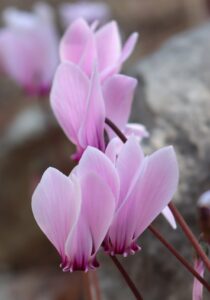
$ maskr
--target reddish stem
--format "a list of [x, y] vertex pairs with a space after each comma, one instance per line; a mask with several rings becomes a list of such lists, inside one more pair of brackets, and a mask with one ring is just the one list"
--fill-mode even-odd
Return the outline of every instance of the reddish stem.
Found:
[[205, 252], [204, 252], [195, 236], [189, 227], [184, 219], [175, 206], [172, 202], [168, 205], [171, 210], [175, 218], [181, 227], [183, 231], [191, 243], [198, 255], [203, 261], [210, 272], [210, 261]]
[[111, 256], [110, 254], [110, 257], [115, 265], [118, 269], [124, 278], [134, 295], [137, 300], [143, 300], [143, 298], [140, 293], [137, 289], [135, 285], [131, 279], [126, 271], [118, 260], [116, 256]]
[[159, 232], [151, 225], [150, 224], [149, 229], [153, 234], [156, 238], [158, 238], [163, 245], [181, 262], [185, 267], [188, 271], [192, 273], [194, 277], [196, 277], [207, 289], [210, 293], [210, 285], [206, 282], [204, 278], [200, 276], [198, 272], [181, 256], [171, 244], [167, 242]]

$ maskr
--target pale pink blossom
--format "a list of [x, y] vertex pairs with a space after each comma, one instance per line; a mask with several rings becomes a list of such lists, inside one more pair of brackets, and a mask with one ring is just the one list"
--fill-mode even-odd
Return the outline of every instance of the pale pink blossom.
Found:
[[113, 194], [110, 188], [105, 181], [93, 170], [87, 170], [82, 174], [78, 174], [74, 171], [68, 176], [66, 176], [54, 168], [48, 168], [45, 172], [32, 197], [32, 208], [35, 219], [40, 228], [57, 250], [61, 257], [61, 266], [64, 271], [84, 270], [85, 271], [92, 269], [98, 266], [96, 259], [96, 254], [104, 239], [113, 217], [115, 206], [115, 202]]
[[[127, 124], [126, 127], [125, 134], [129, 139], [131, 136], [133, 140], [134, 138], [139, 143], [144, 138], [148, 138], [149, 134], [144, 126], [139, 124]], [[109, 158], [114, 162], [116, 162], [118, 157], [124, 146], [124, 144], [118, 137], [114, 137], [110, 142], [107, 148], [106, 149], [106, 153]], [[162, 213], [163, 215], [174, 230], [175, 228], [176, 230], [177, 226], [176, 221], [169, 207], [167, 206], [163, 209]]]
[[[196, 278], [194, 278], [193, 289], [192, 296], [192, 300], [202, 300], [203, 298], [203, 284]], [[201, 277], [205, 276], [204, 275], [205, 267], [203, 262], [200, 258], [196, 258], [194, 264], [194, 268]]]
[[[103, 244], [105, 251], [111, 254], [122, 254], [125, 256], [131, 253], [135, 253], [139, 248], [137, 244], [137, 239], [151, 223], [163, 210], [171, 200], [177, 188], [178, 180], [178, 169], [176, 157], [172, 146], [163, 148], [150, 155], [145, 157], [142, 150], [135, 137], [130, 136], [128, 140], [122, 147], [120, 152], [116, 157], [116, 152], [114, 148], [110, 149], [110, 144], [108, 145], [105, 155], [97, 149], [89, 147], [84, 153], [81, 161], [76, 172], [83, 174], [86, 170], [90, 169], [98, 174], [98, 176], [103, 178], [111, 188], [115, 197], [115, 212], [114, 217]], [[117, 173], [118, 177], [117, 181], [113, 179], [113, 173], [110, 169], [108, 160], [113, 164]]]
[[69, 27], [61, 40], [60, 49], [61, 61], [69, 61], [78, 65], [90, 77], [95, 64], [96, 62], [99, 71], [101, 80], [104, 80], [108, 77], [119, 72], [123, 63], [127, 60], [133, 51], [138, 37], [138, 33], [133, 33], [126, 42], [122, 48], [122, 45], [120, 35], [117, 23], [114, 21], [108, 23], [97, 30], [95, 25], [90, 27], [84, 19], [81, 18], [74, 21]]
[[[105, 118], [110, 118], [121, 130], [125, 129], [129, 116], [134, 92], [136, 85], [136, 79], [123, 75], [116, 74], [110, 78], [101, 86], [98, 72], [96, 67], [90, 79], [77, 65], [67, 62], [62, 62], [58, 68], [54, 80], [51, 93], [51, 105], [54, 113], [60, 125], [69, 139], [77, 146], [77, 152], [74, 158], [79, 158], [88, 145], [93, 146], [103, 151], [105, 150], [104, 140]], [[114, 133], [106, 128], [110, 138]]]
[[104, 22], [108, 20], [109, 19], [111, 14], [110, 9], [110, 8], [107, 3], [101, 2], [77, 1], [79, 2], [76, 3], [65, 3], [60, 5], [60, 9], [59, 10], [62, 23], [65, 27], [69, 26], [72, 22], [78, 18], [83, 18], [90, 24], [91, 24], [96, 21]]
[[7, 8], [3, 13], [3, 18], [5, 25], [0, 32], [0, 57], [1, 67], [5, 74], [7, 75], [26, 91], [30, 94], [41, 94], [49, 91], [54, 73], [58, 62], [58, 36], [54, 24], [52, 10], [45, 4], [41, 3], [36, 5], [31, 13], [18, 10], [14, 8]]

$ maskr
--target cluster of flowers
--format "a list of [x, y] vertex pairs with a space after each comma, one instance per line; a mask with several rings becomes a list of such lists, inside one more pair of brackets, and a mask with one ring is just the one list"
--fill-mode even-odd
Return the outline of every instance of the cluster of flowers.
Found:
[[[28, 95], [37, 95], [42, 96], [49, 92], [54, 74], [59, 61], [58, 49], [59, 47], [59, 40], [54, 18], [54, 13], [52, 9], [49, 5], [40, 2], [35, 5], [32, 12], [21, 11], [13, 7], [6, 8], [2, 15], [5, 26], [0, 29], [0, 73], [4, 73], [17, 83]], [[77, 15], [83, 16], [90, 22], [98, 17], [101, 20], [109, 18], [109, 8], [103, 3], [95, 3], [79, 2], [77, 3], [60, 5], [60, 15], [65, 27], [69, 25]]]
[[[118, 25], [113, 21], [97, 29], [98, 24], [94, 23], [90, 26], [82, 19], [78, 19], [71, 24], [62, 38], [60, 45], [60, 56], [61, 62], [56, 71], [50, 97], [52, 109], [60, 125], [69, 139], [77, 148], [74, 158], [79, 161], [68, 177], [53, 168], [48, 168], [45, 172], [33, 195], [32, 202], [32, 208], [34, 216], [41, 229], [59, 252], [62, 260], [61, 266], [65, 271], [86, 270], [99, 266], [95, 256], [101, 246], [110, 255], [121, 254], [125, 256], [135, 253], [140, 248], [137, 243], [137, 239], [158, 215], [163, 211], [170, 222], [174, 221], [171, 213], [167, 206], [176, 191], [178, 182], [178, 168], [175, 153], [172, 146], [163, 148], [148, 156], [144, 156], [139, 141], [148, 134], [142, 125], [134, 124], [127, 124], [130, 113], [134, 91], [137, 83], [135, 79], [119, 73], [123, 62], [131, 55], [138, 37], [136, 33], [132, 34], [122, 48]], [[104, 122], [108, 118], [127, 136], [127, 140], [124, 144]]]

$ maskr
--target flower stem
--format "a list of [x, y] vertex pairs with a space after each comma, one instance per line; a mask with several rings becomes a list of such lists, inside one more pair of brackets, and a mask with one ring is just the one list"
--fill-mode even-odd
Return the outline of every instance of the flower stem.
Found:
[[122, 141], [124, 144], [127, 140], [126, 136], [121, 132], [121, 131], [110, 119], [106, 118], [105, 121], [105, 122], [116, 134]]
[[110, 254], [110, 257], [115, 265], [121, 273], [127, 283], [134, 295], [137, 300], [143, 300], [143, 298], [140, 293], [137, 289], [135, 285], [131, 279], [128, 274], [119, 261], [116, 256], [111, 256]]
[[157, 239], [159, 239], [162, 244], [164, 244], [164, 245], [185, 267], [189, 272], [193, 274], [193, 276], [197, 278], [206, 288], [210, 293], [210, 285], [206, 282], [204, 278], [200, 276], [198, 272], [183, 258], [171, 244], [165, 240], [163, 236], [151, 225], [150, 224], [149, 229]]
[[173, 203], [172, 202], [168, 205], [171, 210], [177, 222], [178, 222], [186, 236], [189, 240], [194, 248], [199, 257], [201, 258], [208, 269], [210, 272], [210, 261], [208, 257], [201, 247], [198, 241], [194, 235], [184, 219]]

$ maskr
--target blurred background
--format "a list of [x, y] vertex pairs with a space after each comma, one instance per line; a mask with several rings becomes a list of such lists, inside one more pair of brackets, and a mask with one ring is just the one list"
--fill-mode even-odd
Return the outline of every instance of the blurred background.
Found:
[[[197, 235], [199, 234], [196, 210], [196, 202], [200, 194], [210, 188], [210, 160], [209, 156], [210, 144], [210, 25], [209, 21], [210, 9], [210, 0], [108, 0], [104, 2], [108, 8], [107, 19], [118, 20], [124, 40], [132, 31], [139, 31], [140, 39], [134, 53], [125, 66], [124, 72], [137, 77], [139, 82], [131, 120], [145, 123], [152, 136], [145, 144], [145, 150], [149, 152], [166, 144], [173, 144], [176, 148], [180, 164], [181, 174], [180, 186], [175, 200], [189, 223]], [[48, 96], [38, 97], [26, 95], [14, 81], [2, 74], [0, 78], [0, 300], [72, 300], [85, 299], [87, 280], [86, 276], [79, 272], [72, 274], [63, 274], [59, 268], [59, 256], [36, 225], [31, 212], [31, 195], [43, 171], [49, 166], [53, 166], [68, 174], [73, 165], [70, 156], [74, 150], [55, 121], [49, 106]], [[145, 232], [140, 241], [142, 248], [141, 252], [122, 261], [146, 299], [153, 300], [182, 300], [191, 299], [192, 278], [149, 233]], [[105, 255], [101, 254], [99, 258], [102, 267], [98, 270], [102, 299], [133, 299], [123, 280]], [[160, 216], [155, 224], [166, 237], [188, 258], [192, 261], [192, 250], [180, 231], [174, 232]], [[30, 0], [0, 0], [0, 14], [9, 6], [14, 6], [19, 9], [31, 11], [36, 1]], [[64, 33], [63, 19], [58, 14], [60, 5], [65, 2], [59, 0], [45, 1], [54, 9], [56, 25], [60, 36]], [[84, 1], [87, 6], [90, 2]], [[2, 29], [4, 24], [1, 18]]]

